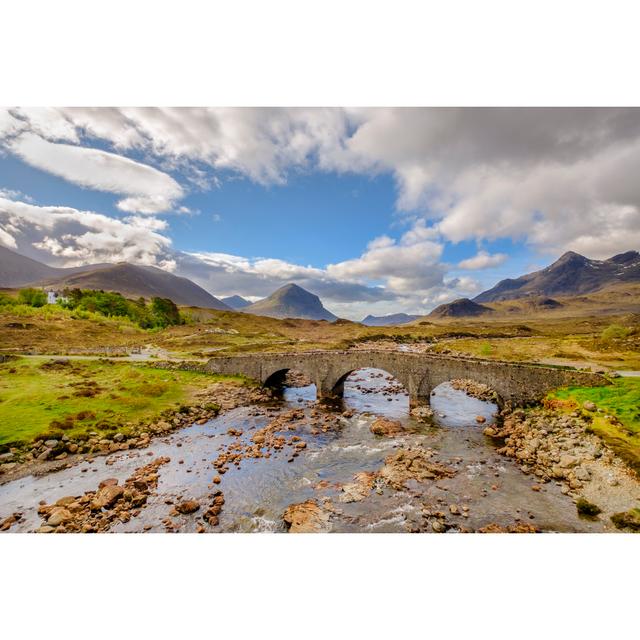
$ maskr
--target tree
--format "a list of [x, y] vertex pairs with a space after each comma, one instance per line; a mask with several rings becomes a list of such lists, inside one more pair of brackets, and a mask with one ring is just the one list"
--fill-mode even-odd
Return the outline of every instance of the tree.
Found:
[[19, 302], [34, 307], [41, 307], [47, 304], [47, 295], [42, 289], [29, 288], [19, 290], [18, 298]]
[[176, 304], [172, 300], [165, 298], [153, 297], [151, 303], [151, 310], [158, 326], [176, 325], [181, 323], [180, 313]]

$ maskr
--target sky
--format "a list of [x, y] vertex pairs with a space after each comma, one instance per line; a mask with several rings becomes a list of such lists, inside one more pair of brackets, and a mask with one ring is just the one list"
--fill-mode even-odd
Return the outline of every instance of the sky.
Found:
[[462, 297], [473, 297], [498, 281], [544, 267], [569, 249], [600, 260], [640, 246], [640, 109], [525, 108], [85, 108], [0, 108], [0, 245], [55, 266], [125, 261], [156, 266], [190, 278], [218, 297], [238, 294], [254, 301], [293, 281], [319, 296], [330, 311], [350, 319], [401, 312], [425, 314], [438, 304]]

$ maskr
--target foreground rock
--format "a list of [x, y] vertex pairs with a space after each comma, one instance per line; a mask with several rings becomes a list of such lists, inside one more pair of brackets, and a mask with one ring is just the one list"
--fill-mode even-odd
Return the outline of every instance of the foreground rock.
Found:
[[148, 497], [157, 486], [159, 467], [169, 462], [170, 458], [160, 457], [148, 464], [135, 470], [122, 487], [116, 479], [109, 479], [102, 482], [96, 491], [87, 491], [84, 495], [63, 497], [51, 505], [42, 504], [37, 511], [45, 523], [36, 531], [41, 533], [90, 532], [103, 532], [108, 530], [117, 522], [126, 522], [138, 515], [147, 502]]
[[399, 490], [405, 487], [405, 483], [410, 480], [414, 480], [420, 482], [452, 477], [456, 474], [452, 468], [430, 460], [434, 453], [430, 450], [417, 447], [409, 449], [401, 449], [385, 459], [385, 464], [379, 472], [379, 477], [387, 484], [394, 489]]
[[354, 482], [343, 485], [342, 490], [342, 494], [339, 498], [341, 502], [347, 503], [360, 501], [369, 496], [376, 482], [378, 474], [374, 472], [360, 472], [354, 475]]
[[628, 511], [614, 514], [611, 518], [612, 521], [617, 528], [634, 532], [640, 532], [640, 509], [632, 509]]
[[181, 502], [175, 507], [177, 512], [181, 514], [190, 514], [194, 513], [200, 509], [200, 504], [195, 500], [186, 500]]
[[211, 526], [217, 526], [219, 523], [219, 515], [225, 502], [225, 499], [222, 491], [218, 490], [213, 495], [213, 499], [211, 505], [204, 514], [205, 521]]
[[18, 512], [15, 512], [0, 522], [0, 531], [5, 531], [9, 530], [12, 525], [22, 520], [22, 513]]
[[285, 511], [283, 515], [283, 519], [287, 528], [290, 533], [308, 533], [327, 532], [331, 530], [330, 520], [331, 512], [318, 505], [317, 500], [311, 499], [304, 502], [290, 505]]
[[370, 430], [374, 435], [391, 437], [404, 432], [401, 422], [396, 420], [380, 417], [375, 420], [370, 426]]

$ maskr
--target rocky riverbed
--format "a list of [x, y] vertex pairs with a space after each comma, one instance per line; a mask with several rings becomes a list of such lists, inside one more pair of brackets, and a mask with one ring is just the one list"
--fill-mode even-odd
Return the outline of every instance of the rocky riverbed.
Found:
[[497, 452], [517, 461], [522, 472], [535, 477], [538, 483], [535, 490], [541, 490], [546, 485], [553, 483], [565, 494], [578, 501], [592, 505], [593, 514], [608, 520], [613, 516], [640, 504], [640, 486], [636, 475], [595, 435], [588, 430], [592, 420], [589, 411], [596, 411], [596, 406], [587, 402], [587, 411], [574, 411], [570, 413], [560, 413], [553, 407], [542, 407], [524, 411], [520, 409], [505, 412], [500, 426], [493, 424], [484, 429], [484, 433], [501, 445]]
[[[344, 405], [338, 412], [317, 406], [313, 385], [286, 388], [283, 399], [271, 400], [248, 389], [223, 400], [215, 393], [201, 400], [226, 405], [222, 412], [210, 417], [193, 413], [167, 431], [160, 430], [136, 445], [63, 461], [63, 468], [46, 474], [18, 476], [0, 486], [0, 528], [8, 531], [211, 532], [240, 531], [449, 532], [616, 531], [609, 515], [638, 505], [638, 483], [607, 451], [598, 452], [590, 434], [582, 432], [572, 416], [539, 434], [551, 419], [546, 413], [511, 413], [496, 422], [497, 406], [444, 384], [432, 396], [433, 420], [419, 421], [409, 415], [407, 394], [387, 375], [374, 370], [357, 371], [346, 381]], [[542, 467], [545, 449], [558, 467], [565, 443], [579, 460], [558, 478]], [[603, 512], [587, 516], [576, 507], [581, 498], [598, 506]], [[537, 438], [548, 438], [528, 458], [517, 457]]]

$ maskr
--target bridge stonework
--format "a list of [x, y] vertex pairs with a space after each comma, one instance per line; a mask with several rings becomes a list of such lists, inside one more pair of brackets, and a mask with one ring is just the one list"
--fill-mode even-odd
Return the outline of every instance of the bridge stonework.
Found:
[[364, 368], [374, 368], [383, 370], [395, 377], [408, 390], [411, 406], [429, 403], [431, 392], [438, 385], [456, 378], [464, 378], [487, 384], [499, 395], [501, 402], [509, 402], [514, 405], [525, 405], [542, 399], [549, 391], [566, 385], [599, 386], [611, 384], [601, 374], [527, 364], [438, 355], [383, 350], [351, 351], [316, 351], [296, 353], [258, 353], [238, 356], [214, 357], [204, 367], [212, 373], [239, 374], [257, 380], [267, 386], [279, 383], [288, 370], [301, 371], [316, 384], [318, 399], [332, 400], [342, 397], [345, 378], [353, 371]]

